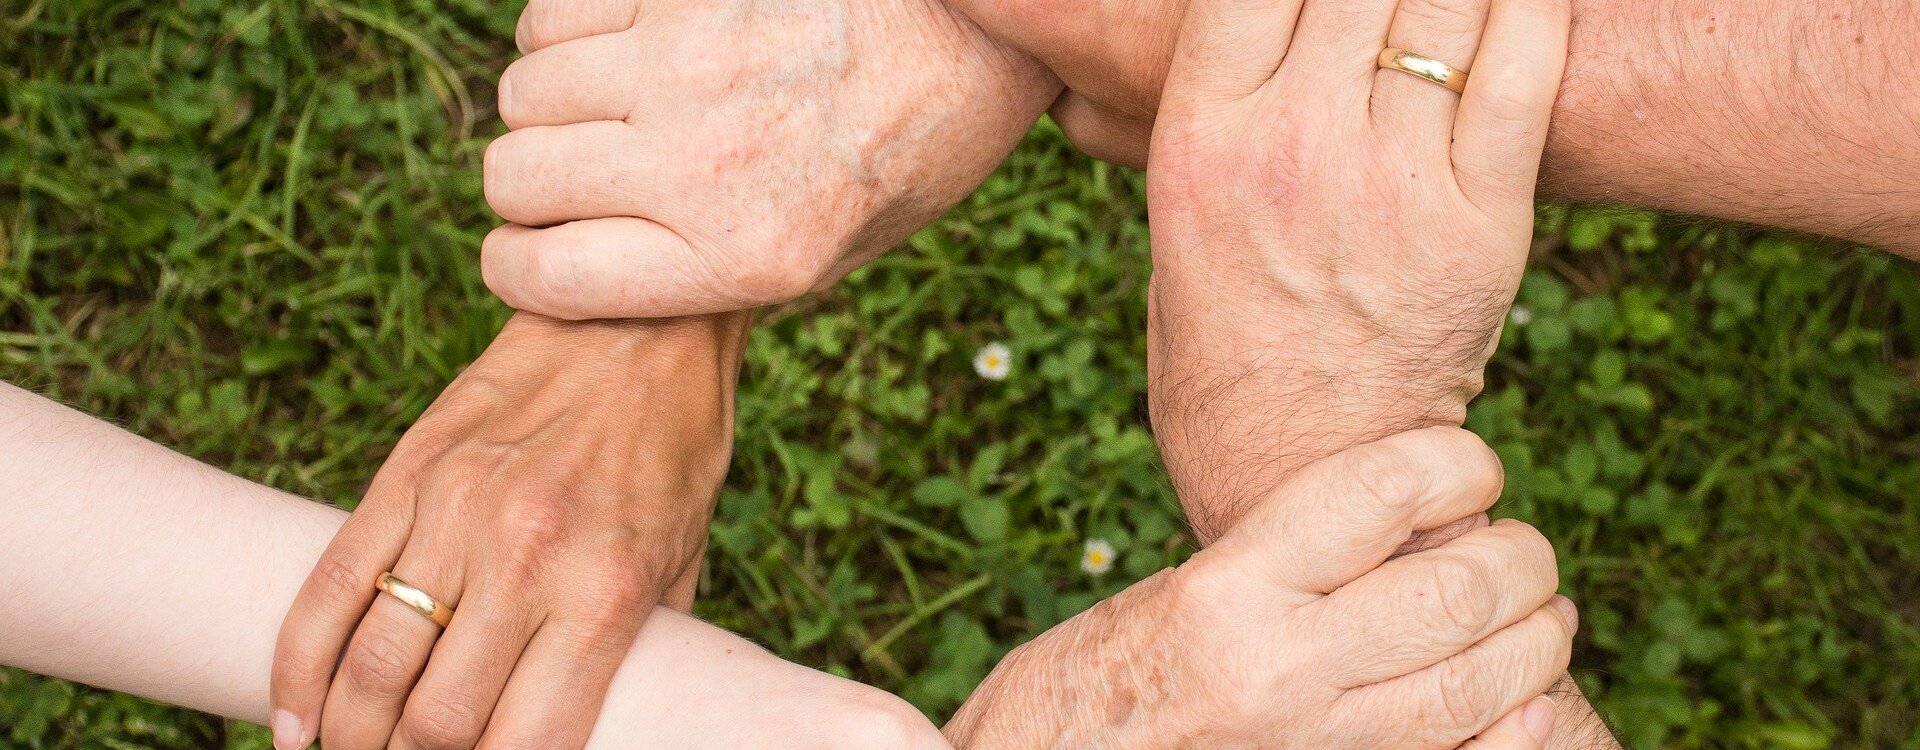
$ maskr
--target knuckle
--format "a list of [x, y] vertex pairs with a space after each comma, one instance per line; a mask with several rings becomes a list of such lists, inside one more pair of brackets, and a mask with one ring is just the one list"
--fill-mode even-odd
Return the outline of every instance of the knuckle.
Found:
[[1427, 480], [1426, 473], [1416, 453], [1400, 446], [1375, 443], [1359, 448], [1349, 455], [1346, 467], [1354, 486], [1370, 503], [1370, 507], [1389, 514], [1401, 514], [1411, 507], [1422, 493]]
[[[1398, 12], [1407, 17], [1403, 20], [1410, 22], [1407, 27], [1420, 29], [1424, 33], [1457, 37], [1464, 34], [1477, 32], [1484, 18], [1483, 14], [1475, 13], [1475, 4], [1461, 0], [1406, 0], [1398, 6]], [[1448, 60], [1449, 64], [1459, 65], [1469, 61], [1461, 60]]]
[[[651, 595], [656, 590], [632, 575], [618, 575], [592, 588], [592, 594], [600, 605], [610, 614], [605, 618], [612, 621], [603, 625], [605, 629], [624, 630], [629, 622], [635, 619], [635, 613], [656, 603]], [[609, 570], [631, 570], [633, 566], [609, 566]]]
[[1557, 587], [1559, 576], [1557, 553], [1550, 540], [1536, 528], [1527, 523], [1504, 519], [1498, 526], [1509, 538], [1514, 556], [1522, 562], [1517, 566], [1520, 573], [1540, 577], [1551, 582]]
[[1532, 137], [1539, 128], [1546, 127], [1544, 98], [1537, 93], [1540, 86], [1526, 71], [1491, 70], [1486, 72], [1479, 83], [1476, 98], [1478, 108], [1487, 123], [1504, 133], [1525, 137]]
[[394, 635], [375, 629], [370, 630], [362, 629], [353, 639], [342, 667], [342, 673], [351, 684], [376, 692], [389, 693], [403, 689], [412, 678], [412, 671], [407, 649]]
[[1574, 635], [1559, 615], [1544, 609], [1531, 618], [1538, 623], [1531, 637], [1523, 641], [1523, 648], [1531, 650], [1530, 658], [1525, 658], [1524, 663], [1537, 665], [1528, 678], [1556, 675], [1564, 671], [1570, 661]]
[[343, 550], [330, 550], [317, 564], [310, 579], [318, 588], [317, 592], [323, 600], [334, 601], [346, 599], [363, 600], [373, 581], [365, 580], [356, 567], [350, 562], [351, 552]]
[[1428, 568], [1428, 585], [1415, 595], [1432, 596], [1432, 603], [1425, 609], [1433, 620], [1426, 624], [1452, 643], [1474, 640], [1492, 626], [1495, 618], [1496, 593], [1487, 567], [1477, 557], [1454, 555], [1437, 558]]
[[1205, 551], [1191, 558], [1185, 563], [1162, 576], [1162, 590], [1173, 612], [1209, 612], [1222, 603], [1231, 601], [1244, 585], [1244, 575], [1230, 561], [1217, 554], [1209, 554]]
[[412, 699], [399, 728], [414, 746], [427, 750], [470, 748], [476, 745], [484, 731], [486, 716], [474, 701], [465, 696], [424, 695]]
[[1443, 726], [1453, 729], [1452, 736], [1469, 736], [1492, 721], [1492, 707], [1482, 698], [1486, 675], [1453, 659], [1439, 666], [1439, 692], [1433, 705], [1437, 715], [1431, 717], [1430, 726]]
[[1466, 435], [1461, 439], [1466, 443], [1455, 457], [1460, 473], [1466, 484], [1466, 491], [1476, 496], [1490, 499], [1499, 497], [1504, 487], [1504, 467], [1498, 455], [1485, 441], [1469, 432], [1459, 430]]
[[334, 660], [338, 655], [337, 645], [329, 651], [326, 647], [312, 643], [292, 643], [283, 641], [278, 647], [273, 664], [273, 683], [276, 689], [304, 686], [317, 686], [324, 687], [332, 676]]
[[534, 492], [515, 496], [503, 503], [496, 516], [493, 530], [497, 539], [508, 543], [509, 548], [523, 554], [534, 554], [559, 541], [566, 534], [568, 510], [557, 496], [541, 492]]
[[531, 267], [532, 277], [526, 291], [530, 297], [550, 303], [564, 305], [571, 301], [581, 300], [587, 294], [589, 286], [575, 255], [544, 248], [536, 252]]
[[822, 263], [817, 253], [802, 245], [777, 252], [764, 253], [741, 264], [733, 270], [734, 284], [742, 295], [761, 304], [775, 304], [794, 300], [812, 291], [820, 279]]

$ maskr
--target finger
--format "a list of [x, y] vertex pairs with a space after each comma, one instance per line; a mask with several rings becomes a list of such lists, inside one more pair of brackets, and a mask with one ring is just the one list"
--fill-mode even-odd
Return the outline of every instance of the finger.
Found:
[[567, 750], [584, 747], [595, 717], [599, 714], [612, 679], [639, 630], [640, 622], [593, 628], [574, 621], [551, 620], [540, 628], [516, 667], [481, 744], [481, 748], [508, 748], [537, 747]]
[[1571, 12], [1569, 0], [1493, 0], [1485, 33], [1475, 58], [1454, 126], [1452, 156], [1456, 179], [1468, 198], [1484, 206], [1486, 201], [1497, 201], [1530, 209], [1553, 106], [1565, 68]]
[[1569, 663], [1572, 639], [1577, 629], [1577, 614], [1571, 602], [1556, 596], [1552, 602], [1510, 627], [1496, 633], [1462, 653], [1419, 672], [1347, 692], [1339, 700], [1354, 700], [1364, 711], [1355, 715], [1377, 716], [1410, 713], [1414, 719], [1391, 728], [1397, 736], [1380, 746], [1455, 746], [1486, 730], [1494, 721], [1530, 699], [1542, 694], [1560, 678]]
[[809, 290], [812, 270], [805, 263], [734, 261], [696, 250], [680, 235], [652, 221], [622, 217], [581, 221], [540, 229], [509, 225], [495, 230], [483, 241], [482, 272], [487, 286], [513, 308], [569, 320], [699, 315], [746, 309], [793, 299]]
[[643, 0], [529, 0], [518, 21], [516, 32], [516, 43], [522, 53], [531, 53], [552, 45], [589, 36], [621, 31], [636, 26], [643, 12]]
[[1273, 77], [1287, 53], [1302, 6], [1302, 0], [1192, 0], [1188, 7], [1167, 80], [1165, 104], [1181, 107], [1236, 101], [1254, 93]]
[[[553, 126], [601, 120], [625, 120], [631, 116], [639, 101], [638, 74], [649, 68], [639, 54], [638, 42], [625, 32], [590, 36], [544, 47], [510, 64], [500, 77], [498, 111], [508, 128], [515, 130], [531, 126]], [[593, 75], [601, 71], [618, 71], [617, 75]]]
[[1339, 633], [1320, 654], [1336, 684], [1346, 688], [1370, 684], [1418, 671], [1458, 654], [1491, 635], [1527, 617], [1553, 597], [1559, 580], [1553, 547], [1538, 531], [1523, 523], [1503, 520], [1436, 549], [1396, 559], [1310, 605], [1303, 615], [1312, 618], [1317, 633]]
[[[391, 595], [382, 595], [376, 598], [348, 644], [321, 717], [321, 744], [329, 750], [355, 750], [387, 747], [405, 703], [441, 632], [440, 626]], [[410, 544], [392, 574], [457, 611], [461, 588], [458, 572], [438, 562], [448, 558]]]
[[641, 207], [660, 203], [660, 185], [688, 184], [678, 176], [683, 167], [658, 160], [659, 145], [626, 123], [602, 120], [560, 126], [530, 127], [505, 133], [488, 145], [483, 158], [483, 188], [490, 207], [507, 221], [529, 226], [544, 226], [591, 218], [638, 215]]
[[411, 525], [411, 498], [397, 497], [392, 501], [374, 499], [389, 496], [379, 490], [377, 485], [358, 511], [349, 516], [299, 591], [280, 630], [275, 649], [270, 687], [274, 742], [277, 750], [293, 750], [310, 746], [319, 735], [322, 710], [340, 658], [354, 630], [367, 611], [377, 592], [374, 586], [377, 576], [389, 569], [401, 554]]
[[[1430, 81], [1393, 69], [1376, 69], [1371, 108], [1375, 126], [1382, 130], [1383, 139], [1419, 159], [1420, 164], [1445, 164], [1450, 157], [1449, 150], [1460, 95]], [[1388, 35], [1387, 45], [1443, 62], [1459, 71], [1469, 71], [1486, 24], [1490, 0], [1401, 0]]]
[[469, 597], [433, 650], [424, 674], [408, 696], [392, 746], [402, 750], [477, 746], [515, 666], [538, 626], [511, 597], [489, 595], [484, 585]]
[[1544, 747], [1551, 732], [1555, 717], [1553, 701], [1545, 696], [1536, 696], [1495, 723], [1476, 737], [1461, 746], [1459, 750], [1538, 750]]
[[1503, 478], [1497, 457], [1476, 435], [1457, 428], [1431, 428], [1398, 435], [1345, 451], [1308, 466], [1276, 490], [1214, 546], [1247, 548], [1220, 556], [1260, 560], [1264, 573], [1289, 590], [1321, 594], [1331, 592], [1381, 565], [1417, 531], [1440, 527], [1490, 508], [1499, 493]]
[[1384, 48], [1396, 4], [1395, 0], [1307, 0], [1294, 35], [1297, 42], [1287, 51], [1288, 65], [1280, 77], [1288, 82], [1290, 90], [1312, 91], [1321, 96], [1331, 96], [1335, 106], [1350, 105], [1364, 106], [1371, 89], [1379, 52]]

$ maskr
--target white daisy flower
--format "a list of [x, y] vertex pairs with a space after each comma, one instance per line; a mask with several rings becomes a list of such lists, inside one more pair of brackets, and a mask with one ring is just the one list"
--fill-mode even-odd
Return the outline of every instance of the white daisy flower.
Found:
[[1520, 305], [1515, 305], [1511, 310], [1509, 318], [1511, 323], [1517, 327], [1522, 327], [1527, 325], [1534, 319], [1534, 313], [1530, 308]]
[[1091, 538], [1086, 541], [1081, 562], [1081, 568], [1084, 572], [1094, 575], [1100, 575], [1110, 571], [1117, 556], [1115, 548], [1107, 540], [1099, 538]]
[[981, 377], [993, 381], [1001, 381], [1007, 378], [1010, 372], [1012, 361], [1012, 353], [1007, 346], [999, 342], [990, 342], [980, 349], [973, 361], [974, 368]]

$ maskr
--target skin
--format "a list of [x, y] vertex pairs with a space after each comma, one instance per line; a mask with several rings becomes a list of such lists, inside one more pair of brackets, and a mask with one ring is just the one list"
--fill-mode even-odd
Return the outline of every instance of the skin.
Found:
[[646, 317], [731, 311], [787, 300], [833, 281], [903, 240], [969, 194], [1014, 147], [1057, 91], [1050, 75], [1024, 56], [988, 39], [964, 16], [933, 0], [900, 0], [769, 3], [758, 0], [702, 0], [686, 3], [532, 1], [522, 18], [518, 38], [526, 54], [503, 73], [498, 107], [511, 132], [492, 143], [486, 155], [485, 182], [489, 204], [512, 224], [486, 238], [482, 268], [488, 279], [539, 278], [540, 282], [491, 284], [508, 304], [562, 318], [643, 317], [605, 315], [607, 304], [652, 311]]
[[[725, 0], [670, 6], [606, 0], [566, 3], [534, 0], [521, 24], [522, 47], [532, 53], [503, 79], [502, 114], [516, 130], [489, 152], [488, 199], [512, 222], [488, 239], [484, 260], [489, 286], [519, 308], [567, 318], [673, 316], [783, 301], [831, 283], [966, 194], [1046, 103], [1077, 142], [1094, 155], [1142, 165], [1186, 5], [1182, 0], [959, 0], [961, 15], [925, 1], [811, 5], [804, 12]], [[1903, 0], [1738, 0], [1575, 0], [1570, 60], [1545, 157], [1544, 191], [1561, 198], [1619, 201], [1831, 235], [1919, 256], [1920, 101], [1905, 75], [1920, 59], [1920, 43], [1905, 33], [1920, 12]], [[1255, 451], [1278, 457], [1243, 477], [1223, 469], [1223, 483], [1260, 488], [1303, 461], [1395, 427], [1449, 421], [1446, 400], [1375, 371], [1329, 401], [1296, 403], [1277, 410], [1280, 436]], [[1440, 2], [1410, 2], [1434, 29], [1456, 27], [1464, 16]], [[1500, 279], [1456, 279], [1458, 298], [1501, 299]], [[1245, 491], [1191, 499], [1204, 525], [1217, 496], [1230, 514]], [[1373, 363], [1423, 361], [1429, 354], [1418, 347], [1376, 353]], [[641, 591], [666, 590], [664, 567], [653, 567]], [[1172, 408], [1157, 421], [1176, 432], [1185, 416]], [[1458, 376], [1458, 364], [1439, 358], [1442, 379]], [[1277, 318], [1296, 327], [1317, 328], [1312, 317]], [[739, 85], [742, 81], [795, 81], [795, 86]], [[691, 535], [655, 542], [684, 549]]]
[[[656, 602], [688, 607], [713, 503], [730, 457], [733, 395], [748, 316], [742, 314], [664, 321], [571, 323], [522, 314], [511, 320], [485, 355], [454, 381], [404, 437], [374, 480], [365, 499], [315, 566], [280, 634], [273, 683], [275, 743], [302, 748], [318, 737], [330, 748], [411, 748], [583, 744], [599, 701]], [[456, 609], [451, 626], [442, 630], [390, 597], [377, 596], [370, 583], [387, 570]]]
[[[0, 384], [0, 515], [0, 550], [0, 581], [0, 662], [259, 724], [269, 719], [269, 672], [278, 625], [304, 579], [347, 516], [344, 512], [239, 479], [9, 385]], [[598, 716], [586, 719], [592, 748], [936, 750], [948, 746], [917, 709], [881, 691], [781, 660], [746, 640], [671, 609], [655, 610], [636, 643], [625, 651]]]
[[[0, 662], [258, 723], [266, 718], [272, 633], [306, 572], [344, 521], [344, 513], [235, 478], [11, 386], [0, 384], [0, 472], [11, 491], [0, 498], [0, 544], [11, 552], [0, 571], [8, 595], [0, 605]], [[1490, 451], [1465, 433], [1450, 431], [1401, 436], [1318, 467], [1288, 491], [1322, 500], [1326, 512], [1318, 525], [1297, 524], [1293, 515], [1254, 524], [1194, 562], [1155, 581], [1180, 580], [1197, 595], [1259, 600], [1295, 612], [1294, 626], [1352, 640], [1336, 620], [1411, 592], [1436, 569], [1472, 564], [1516, 564], [1538, 583], [1526, 597], [1491, 587], [1471, 591], [1434, 615], [1462, 614], [1482, 624], [1509, 618], [1491, 614], [1544, 601], [1541, 608], [1453, 659], [1496, 663], [1515, 657], [1564, 661], [1574, 621], [1570, 603], [1551, 595], [1554, 568], [1550, 547], [1519, 523], [1480, 530], [1481, 538], [1395, 561], [1338, 587], [1339, 582], [1384, 556], [1415, 527], [1492, 502], [1500, 477]], [[951, 747], [916, 710], [880, 691], [780, 660], [751, 643], [673, 610], [655, 611], [622, 663], [590, 731], [590, 748], [714, 748], [934, 750]], [[1552, 703], [1523, 695], [1521, 705], [1462, 746], [1478, 750], [1532, 750], [1539, 747], [1554, 721]], [[1386, 716], [1434, 709], [1419, 679], [1441, 673], [1430, 668], [1407, 678], [1340, 691], [1356, 714], [1378, 709]], [[1369, 515], [1344, 496], [1385, 485], [1355, 483], [1355, 467], [1378, 468], [1400, 459], [1412, 484], [1373, 499], [1384, 504]], [[1281, 554], [1255, 532], [1331, 539], [1351, 534], [1367, 542], [1334, 550], [1339, 559]], [[1390, 651], [1367, 669], [1396, 673], [1443, 654]], [[1256, 621], [1217, 618], [1213, 635], [1273, 640], [1247, 631]], [[1220, 731], [1252, 732], [1263, 718], [1249, 715], [1246, 727], [1218, 721]], [[1167, 586], [1131, 588], [1123, 597], [1154, 596]], [[1196, 659], [1193, 670], [1216, 662]]]
[[[1029, 59], [989, 40], [961, 14], [929, 0], [776, 4], [747, 0], [667, 4], [589, 0], [532, 0], [523, 14], [517, 39], [526, 55], [502, 76], [499, 109], [511, 131], [487, 150], [485, 183], [490, 204], [514, 223], [487, 237], [482, 269], [489, 278], [542, 273], [539, 284], [498, 287], [507, 302], [560, 319], [591, 317], [593, 301], [611, 296], [645, 303], [649, 286], [603, 273], [607, 261], [625, 262], [682, 292], [675, 315], [724, 312], [723, 323], [697, 324], [664, 355], [650, 334], [548, 323], [524, 337], [515, 326], [409, 431], [341, 539], [328, 551], [289, 616], [274, 669], [275, 744], [286, 750], [322, 737], [330, 748], [469, 746], [478, 740], [577, 747], [596, 703], [622, 652], [656, 602], [690, 602], [692, 565], [703, 544], [730, 428], [731, 390], [745, 308], [798, 295], [876, 256], [966, 196], [1010, 150], [1056, 93], [1050, 75]], [[387, 569], [457, 608], [470, 624], [455, 623], [441, 639], [395, 604], [373, 599], [370, 581]], [[553, 85], [589, 58], [614, 62], [628, 75], [603, 77], [603, 87]], [[649, 460], [678, 469], [667, 484], [633, 486]], [[685, 381], [701, 386], [682, 401], [635, 405], [626, 394], [682, 393]], [[977, 117], [945, 116], [984, 99], [999, 105]], [[543, 588], [520, 585], [536, 570], [568, 581]], [[649, 358], [695, 364], [693, 374], [646, 364]]]
[[[1827, 235], [1920, 258], [1920, 118], [1920, 92], [1903, 83], [1920, 60], [1920, 40], [1907, 32], [1920, 22], [1920, 10], [1906, 0], [1838, 0], [1816, 3], [1772, 0], [1575, 0], [1570, 56], [1545, 155], [1542, 194], [1558, 199], [1614, 202]], [[1134, 166], [1147, 165], [1149, 143], [1182, 20], [1193, 0], [953, 0], [991, 35], [1041, 60], [1069, 86], [1051, 113], [1078, 145], [1098, 157]], [[1434, 28], [1450, 28], [1462, 20], [1440, 2], [1411, 2]]]
[[[1147, 168], [1155, 263], [1149, 299], [1149, 395], [1157, 440], [1184, 505], [1202, 538], [1236, 526], [1263, 490], [1325, 455], [1409, 428], [1462, 424], [1521, 278], [1532, 239], [1534, 186], [1567, 51], [1570, 5], [1566, 0], [1430, 0], [1399, 2], [1207, 0], [1195, 4], [1171, 72]], [[1462, 96], [1398, 71], [1378, 70], [1373, 53], [1385, 47], [1422, 50], [1456, 68], [1474, 70]], [[1618, 747], [1568, 680], [1556, 747]]]
[[[1461, 0], [1443, 8], [1477, 21], [1448, 31], [1431, 27], [1408, 4], [1387, 2], [1208, 0], [1195, 4], [1170, 79], [1147, 177], [1155, 254], [1149, 313], [1149, 394], [1156, 435], [1181, 498], [1203, 540], [1233, 534], [1276, 505], [1267, 490], [1361, 433], [1405, 430], [1398, 420], [1459, 425], [1518, 283], [1531, 237], [1533, 184], [1565, 51], [1569, 15], [1565, 2]], [[1135, 615], [1118, 599], [1086, 623], [1069, 622], [1041, 639], [1050, 645], [1006, 660], [968, 707], [982, 715], [1010, 716], [1029, 686], [1047, 686], [1046, 674], [1116, 648], [1102, 639]], [[1128, 731], [1114, 720], [1169, 714], [1161, 721], [1181, 722], [1182, 706], [1094, 693], [1039, 701], [1053, 730], [1022, 734], [1007, 747], [1051, 747], [1061, 734]], [[1376, 70], [1373, 53], [1388, 45], [1426, 50], [1457, 67], [1479, 70], [1462, 97], [1399, 72]], [[1377, 737], [1369, 746], [1448, 746], [1450, 737]], [[1585, 719], [1592, 711], [1576, 693], [1565, 696], [1562, 714]], [[1403, 644], [1446, 637], [1447, 627], [1401, 634]], [[1457, 527], [1413, 546], [1447, 549]], [[1316, 516], [1312, 503], [1282, 504], [1282, 513]], [[1460, 279], [1488, 287], [1487, 293], [1455, 294]], [[1455, 708], [1484, 721], [1498, 708]], [[1125, 653], [1155, 653], [1130, 643]]]
[[1577, 619], [1570, 602], [1551, 593], [1558, 580], [1551, 545], [1529, 526], [1511, 520], [1477, 528], [1443, 545], [1388, 561], [1417, 531], [1436, 529], [1485, 510], [1498, 498], [1501, 474], [1490, 449], [1463, 429], [1434, 429], [1397, 436], [1329, 458], [1274, 491], [1235, 528], [1181, 567], [1148, 579], [1017, 649], [1002, 662], [944, 730], [958, 748], [978, 748], [1455, 748], [1540, 695], [1564, 669]]
[[[522, 24], [523, 48], [565, 38], [575, 51], [507, 75], [503, 111], [538, 109], [543, 123], [568, 123], [581, 142], [560, 150], [509, 138], [488, 168], [489, 200], [511, 222], [485, 250], [489, 286], [518, 308], [569, 318], [663, 317], [711, 310], [731, 299], [744, 305], [781, 302], [826, 285], [882, 250], [870, 243], [731, 240], [697, 247], [694, 257], [627, 220], [666, 210], [642, 207], [659, 194], [715, 196], [700, 209], [730, 218], [754, 211], [783, 227], [821, 221], [816, 212], [869, 216], [869, 207], [889, 204], [884, 190], [827, 176], [828, 196], [805, 191], [770, 197], [759, 191], [717, 197], [711, 185], [793, 180], [812, 171], [796, 166], [833, 155], [840, 167], [907, 161], [941, 165], [917, 189], [957, 199], [980, 180], [978, 167], [1003, 158], [1017, 133], [1040, 98], [1079, 146], [1097, 157], [1142, 167], [1187, 0], [953, 0], [972, 23], [904, 23], [897, 4], [846, 17], [852, 28], [886, 28], [886, 33], [831, 36], [830, 48], [866, 50], [868, 45], [943, 50], [941, 56], [871, 53], [889, 64], [864, 76], [829, 75], [810, 101], [918, 108], [902, 118], [770, 117], [794, 105], [782, 92], [756, 87], [715, 88], [754, 72], [734, 67], [653, 76], [657, 60], [615, 40], [649, 39], [659, 12], [632, 0], [597, 0], [565, 13], [536, 1]], [[1736, 0], [1575, 0], [1570, 54], [1544, 160], [1542, 193], [1558, 199], [1617, 202], [1827, 235], [1920, 256], [1920, 92], [1902, 84], [1920, 60], [1920, 39], [1903, 32], [1920, 22], [1920, 10], [1904, 0]], [[732, 155], [749, 143], [757, 159], [707, 158], [694, 176], [659, 168], [659, 147], [613, 138], [607, 120], [635, 113], [679, 154]], [[793, 50], [803, 32], [783, 27], [758, 29], [752, 45], [734, 43], [738, 35], [686, 27], [690, 39], [732, 47]], [[751, 103], [720, 125], [696, 129], [674, 103], [683, 99], [713, 106]], [[1462, 22], [1437, 2], [1413, 2], [1440, 29]], [[643, 194], [610, 198], [638, 172], [652, 180]], [[509, 242], [531, 231], [568, 241]], [[686, 11], [716, 12], [733, 4], [715, 0]], [[575, 205], [556, 214], [547, 203]]]

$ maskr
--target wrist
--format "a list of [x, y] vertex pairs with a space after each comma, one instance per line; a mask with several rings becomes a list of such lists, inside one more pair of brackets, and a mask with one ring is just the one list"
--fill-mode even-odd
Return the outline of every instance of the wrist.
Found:
[[564, 320], [526, 312], [516, 313], [503, 328], [491, 348], [511, 348], [517, 361], [542, 370], [570, 366], [646, 367], [649, 362], [674, 362], [684, 357], [696, 357], [704, 362], [717, 353], [719, 361], [739, 361], [752, 313], [743, 311], [723, 314], [655, 319]]
[[1418, 428], [1463, 424], [1468, 402], [1483, 388], [1486, 345], [1436, 346], [1449, 336], [1373, 326], [1352, 320], [1349, 311], [1299, 295], [1276, 295], [1269, 289], [1220, 276], [1191, 283], [1157, 267], [1150, 291], [1148, 338], [1150, 418], [1171, 480], [1203, 544], [1219, 536], [1277, 484], [1303, 466], [1356, 445]]
[[1167, 682], [1154, 669], [1170, 661], [1159, 657], [1157, 650], [1171, 639], [1157, 637], [1175, 610], [1170, 598], [1177, 570], [1167, 570], [1143, 580], [1010, 652], [942, 731], [955, 748], [993, 748], [997, 750], [1037, 750], [1041, 748], [1139, 749], [1176, 747], [1180, 733], [1168, 730], [1179, 703], [1160, 691]]

